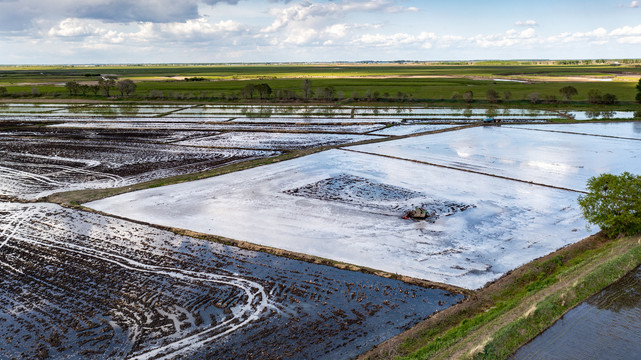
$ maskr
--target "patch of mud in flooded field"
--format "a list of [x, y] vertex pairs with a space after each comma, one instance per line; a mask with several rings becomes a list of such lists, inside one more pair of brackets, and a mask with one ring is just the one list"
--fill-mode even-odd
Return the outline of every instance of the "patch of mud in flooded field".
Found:
[[233, 162], [278, 155], [278, 152], [271, 151], [193, 148], [166, 144], [143, 143], [138, 139], [130, 139], [130, 141], [85, 139], [81, 140], [11, 136], [0, 137], [0, 195], [19, 197], [25, 199], [35, 199], [59, 191], [122, 186], [164, 177], [203, 171]]
[[[85, 204], [98, 210], [146, 222], [191, 230], [298, 252], [427, 280], [474, 289], [531, 260], [590, 235], [576, 201], [577, 193], [482, 175], [344, 150], [330, 150], [300, 158], [203, 180], [134, 192]], [[416, 207], [423, 207], [429, 219], [420, 221], [403, 218]]]
[[95, 129], [139, 129], [172, 130], [180, 129], [187, 130], [203, 130], [226, 131], [282, 131], [336, 133], [365, 133], [382, 129], [385, 125], [381, 124], [375, 125], [347, 125], [325, 124], [308, 125], [302, 124], [259, 124], [211, 123], [203, 121], [157, 122], [152, 121], [143, 123], [139, 122], [105, 121], [98, 121], [92, 122], [87, 121], [83, 122], [65, 122], [58, 124], [50, 125], [51, 128], [65, 128], [70, 129], [74, 128]]
[[149, 359], [162, 358], [319, 358], [332, 359], [353, 357], [408, 328], [432, 314], [462, 300], [462, 296], [437, 289], [427, 289], [380, 277], [302, 262], [186, 237], [121, 220], [67, 209], [51, 204], [19, 204], [0, 202], [0, 340], [0, 355], [9, 358], [36, 358], [40, 357], [69, 358]]
[[532, 359], [626, 359], [635, 360], [641, 358], [641, 279], [641, 266], [621, 279], [568, 312], [551, 327], [517, 351], [511, 360]]

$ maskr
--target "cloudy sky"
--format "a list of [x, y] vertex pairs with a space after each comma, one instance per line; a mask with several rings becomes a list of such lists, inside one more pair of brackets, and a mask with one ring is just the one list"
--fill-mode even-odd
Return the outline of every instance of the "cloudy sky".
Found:
[[400, 60], [546, 59], [619, 58], [641, 58], [641, 1], [579, 0], [540, 0], [536, 1], [472, 0], [444, 1], [386, 0], [72, 0], [0, 0], [0, 64], [173, 63], [327, 61]]

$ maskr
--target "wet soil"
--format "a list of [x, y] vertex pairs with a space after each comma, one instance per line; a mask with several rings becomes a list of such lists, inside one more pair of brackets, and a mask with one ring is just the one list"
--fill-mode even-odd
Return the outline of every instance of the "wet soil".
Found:
[[158, 358], [164, 356], [187, 358], [267, 358], [271, 359], [304, 358], [351, 358], [410, 327], [431, 314], [461, 301], [463, 296], [442, 290], [423, 288], [398, 281], [269, 255], [182, 236], [122, 220], [63, 208], [52, 204], [20, 204], [0, 202], [0, 339], [0, 352], [9, 358], [78, 357], [122, 358]]

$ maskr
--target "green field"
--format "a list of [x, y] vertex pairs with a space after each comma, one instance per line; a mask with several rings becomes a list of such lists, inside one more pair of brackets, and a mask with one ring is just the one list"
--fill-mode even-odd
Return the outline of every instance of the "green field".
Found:
[[[465, 102], [460, 98], [466, 91], [472, 91], [475, 102], [485, 102], [487, 90], [496, 90], [505, 105], [529, 103], [529, 95], [539, 93], [543, 103], [555, 103], [562, 100], [559, 89], [565, 86], [574, 86], [579, 92], [572, 100], [575, 106], [586, 102], [588, 91], [592, 89], [615, 95], [622, 105], [634, 105], [635, 86], [641, 75], [641, 65], [625, 64], [564, 65], [532, 62], [484, 62], [471, 64], [338, 64], [186, 65], [68, 66], [50, 66], [30, 67], [0, 66], [0, 86], [8, 91], [2, 98], [84, 98], [98, 100], [107, 100], [102, 93], [70, 96], [64, 85], [70, 80], [83, 84], [95, 84], [101, 75], [113, 75], [120, 79], [131, 79], [138, 85], [135, 93], [126, 99], [136, 101], [148, 100], [151, 94], [154, 100], [209, 101], [256, 101], [257, 96], [249, 100], [240, 93], [249, 84], [267, 83], [273, 91], [270, 97], [262, 101], [297, 101], [303, 97], [302, 79], [310, 79], [315, 92], [330, 87], [335, 91], [331, 100], [312, 98], [312, 101], [348, 101], [387, 102], [412, 101], [458, 103]], [[112, 89], [111, 100], [120, 100], [118, 89]], [[196, 76], [202, 81], [184, 81]], [[283, 97], [284, 90], [290, 94]]]

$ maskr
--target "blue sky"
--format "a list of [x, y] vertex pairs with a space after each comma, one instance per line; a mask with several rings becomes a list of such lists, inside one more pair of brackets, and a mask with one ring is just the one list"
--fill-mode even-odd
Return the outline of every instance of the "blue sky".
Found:
[[641, 5], [639, 1], [594, 0], [576, 1], [499, 1], [337, 0], [333, 1], [257, 0], [0, 0], [0, 64], [156, 63], [265, 62], [310, 61], [415, 60], [542, 59], [623, 58], [641, 58]]

